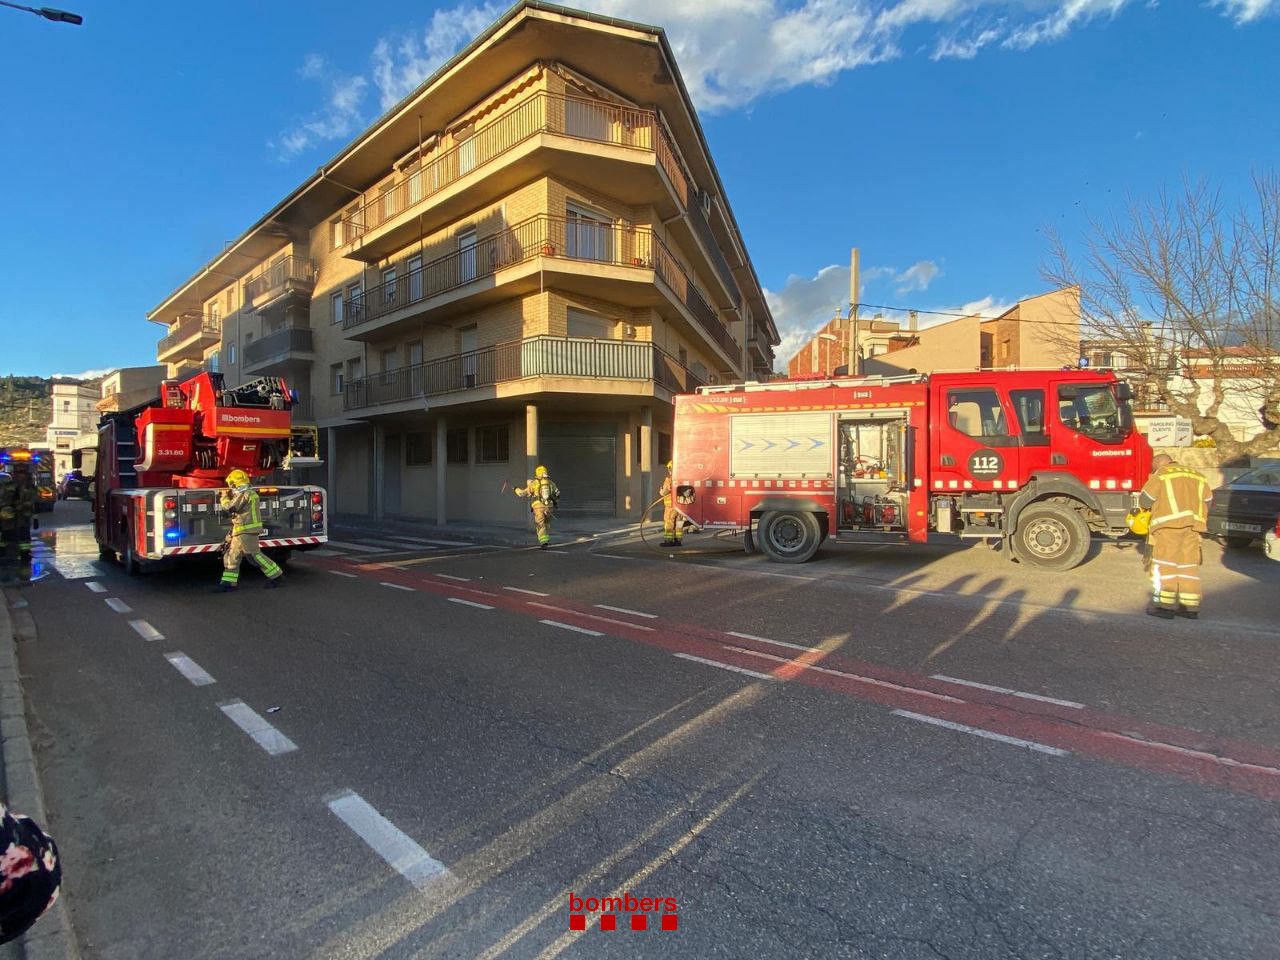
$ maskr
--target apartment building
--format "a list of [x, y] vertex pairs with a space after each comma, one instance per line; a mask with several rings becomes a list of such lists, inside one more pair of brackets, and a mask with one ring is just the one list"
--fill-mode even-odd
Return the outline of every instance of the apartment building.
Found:
[[522, 520], [525, 506], [504, 489], [546, 463], [563, 491], [562, 510], [632, 517], [654, 497], [671, 446], [672, 395], [709, 383], [768, 377], [778, 335], [669, 45], [660, 29], [534, 2], [519, 3], [162, 302], [148, 317], [169, 327], [156, 355], [174, 372], [204, 364], [237, 383], [265, 374], [284, 376], [302, 397], [301, 412], [320, 427], [326, 482], [336, 511], [449, 519]]
[[[787, 373], [790, 378], [803, 378], [835, 374], [840, 369], [854, 376], [864, 368], [867, 359], [886, 353], [897, 344], [904, 333], [902, 325], [895, 321], [887, 321], [878, 315], [869, 319], [837, 316], [827, 323], [788, 361]], [[908, 325], [908, 332], [915, 332], [916, 319], [913, 315]]]
[[158, 396], [160, 383], [168, 374], [167, 365], [119, 368], [104, 375], [99, 383], [100, 397], [95, 406], [99, 413], [113, 412], [130, 409]]
[[56, 379], [51, 386], [51, 419], [46, 431], [46, 443], [54, 452], [55, 477], [59, 477], [73, 467], [73, 454], [77, 450], [96, 445], [98, 416], [96, 404], [100, 397], [98, 382], [69, 379]]

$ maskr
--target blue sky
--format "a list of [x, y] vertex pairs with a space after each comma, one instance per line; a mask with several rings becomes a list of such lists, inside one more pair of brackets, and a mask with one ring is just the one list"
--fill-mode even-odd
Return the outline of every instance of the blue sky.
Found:
[[[1004, 305], [1041, 290], [1047, 225], [1074, 242], [1093, 218], [1186, 177], [1208, 177], [1230, 197], [1245, 194], [1250, 172], [1280, 167], [1280, 0], [1165, 3], [1099, 0], [589, 0], [590, 9], [665, 26], [696, 100], [728, 195], [785, 337], [779, 360], [846, 300], [849, 247], [861, 247], [866, 302], [929, 309]], [[57, 0], [86, 17], [84, 27], [66, 26], [0, 7], [5, 145], [0, 160], [8, 217], [0, 238], [5, 294], [0, 300], [0, 372], [51, 374], [150, 363], [161, 331], [144, 313], [505, 8], [505, 4], [297, 2], [153, 5]]]

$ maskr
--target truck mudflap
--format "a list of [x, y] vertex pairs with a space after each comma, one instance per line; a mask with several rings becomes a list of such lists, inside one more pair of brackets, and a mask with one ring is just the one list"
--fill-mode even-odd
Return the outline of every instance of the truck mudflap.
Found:
[[[260, 538], [259, 546], [264, 549], [273, 549], [285, 547], [312, 546], [318, 546], [327, 542], [327, 536], [313, 536], [286, 538]], [[162, 555], [166, 557], [218, 552], [221, 548], [221, 543], [169, 547], [165, 548]]]

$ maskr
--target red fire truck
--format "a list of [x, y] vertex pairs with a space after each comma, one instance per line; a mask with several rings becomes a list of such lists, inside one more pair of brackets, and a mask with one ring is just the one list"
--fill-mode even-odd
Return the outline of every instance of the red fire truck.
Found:
[[674, 475], [687, 517], [702, 528], [741, 531], [748, 552], [758, 547], [773, 561], [796, 563], [809, 560], [828, 536], [857, 533], [923, 542], [933, 533], [1003, 541], [1012, 557], [1049, 569], [1066, 570], [1084, 561], [1093, 531], [1114, 536], [1126, 532], [1125, 517], [1150, 472], [1152, 451], [1132, 423], [1129, 387], [1110, 372], [1068, 369], [872, 377], [706, 387], [675, 398]]
[[[281, 377], [263, 377], [235, 388], [226, 388], [220, 373], [203, 372], [185, 381], [164, 380], [158, 398], [132, 410], [105, 414], [100, 423], [93, 506], [95, 534], [103, 559], [119, 558], [131, 575], [160, 560], [219, 551], [231, 521], [219, 507], [218, 496], [230, 471], [239, 467], [258, 483], [282, 467], [317, 463], [314, 428], [291, 426], [293, 394]], [[257, 485], [264, 530], [260, 545], [279, 562], [285, 562], [293, 549], [309, 550], [327, 541], [327, 510], [322, 487]]]

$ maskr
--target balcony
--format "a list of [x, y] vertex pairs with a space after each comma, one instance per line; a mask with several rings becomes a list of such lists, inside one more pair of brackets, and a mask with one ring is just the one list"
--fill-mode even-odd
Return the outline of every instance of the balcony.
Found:
[[102, 396], [95, 404], [95, 408], [100, 412], [114, 412], [120, 409], [119, 405], [121, 396], [120, 391], [115, 391]]
[[540, 336], [500, 344], [364, 377], [345, 384], [344, 411], [354, 411], [539, 377], [556, 377], [593, 380], [625, 380], [652, 383], [672, 393], [691, 392], [704, 382], [670, 355], [650, 342], [640, 342]]
[[266, 312], [290, 302], [309, 302], [315, 285], [316, 268], [310, 260], [293, 256], [287, 256], [274, 262], [261, 273], [245, 282], [244, 295], [255, 311]]
[[285, 374], [297, 369], [299, 365], [310, 364], [314, 359], [313, 332], [309, 327], [286, 327], [262, 337], [246, 345], [243, 351], [243, 372], [259, 374]]
[[653, 306], [722, 349], [731, 366], [742, 366], [742, 350], [705, 293], [669, 248], [648, 227], [625, 224], [602, 224], [540, 214], [452, 253], [409, 270], [407, 260], [396, 265], [397, 277], [344, 302], [343, 327], [349, 339], [373, 339], [398, 323], [415, 320], [428, 310], [440, 318], [491, 302], [550, 286], [630, 306]]
[[366, 193], [357, 210], [340, 223], [345, 255], [372, 263], [410, 242], [424, 230], [430, 231], [538, 177], [553, 174], [597, 190], [630, 205], [655, 205], [663, 217], [672, 216], [689, 206], [690, 186], [656, 111], [625, 107], [603, 101], [540, 92], [533, 94], [478, 130], [473, 136], [424, 163], [389, 190]]
[[171, 328], [171, 332], [158, 341], [156, 357], [158, 362], [176, 363], [182, 360], [200, 360], [203, 356], [204, 350], [217, 344], [221, 338], [221, 319], [214, 315], [189, 314], [182, 317]]

